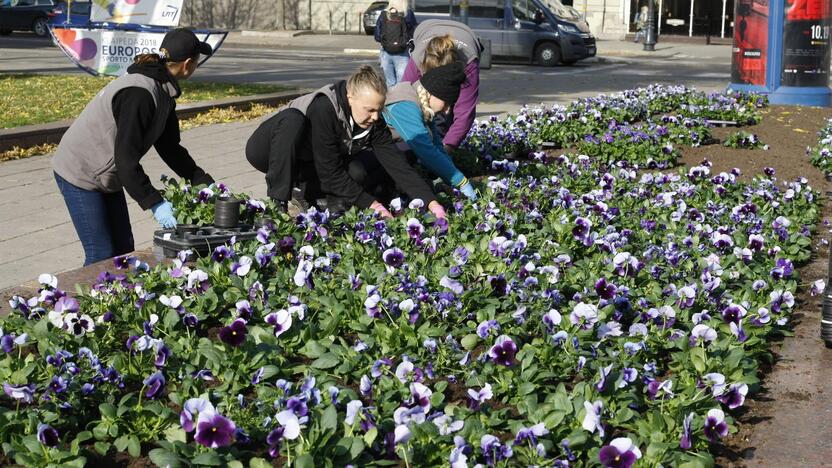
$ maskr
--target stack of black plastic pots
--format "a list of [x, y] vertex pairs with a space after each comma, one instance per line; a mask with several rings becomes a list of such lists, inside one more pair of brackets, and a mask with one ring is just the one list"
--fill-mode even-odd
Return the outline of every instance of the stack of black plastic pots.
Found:
[[217, 199], [215, 203], [215, 213], [214, 226], [228, 229], [237, 227], [239, 223], [241, 200], [229, 197], [223, 197]]

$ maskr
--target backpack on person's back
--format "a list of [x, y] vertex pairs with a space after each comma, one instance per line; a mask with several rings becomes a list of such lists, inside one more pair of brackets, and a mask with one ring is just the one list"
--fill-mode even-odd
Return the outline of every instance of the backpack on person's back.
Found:
[[387, 52], [391, 54], [399, 54], [406, 51], [408, 39], [407, 26], [404, 15], [393, 9], [382, 12], [381, 31], [381, 47]]

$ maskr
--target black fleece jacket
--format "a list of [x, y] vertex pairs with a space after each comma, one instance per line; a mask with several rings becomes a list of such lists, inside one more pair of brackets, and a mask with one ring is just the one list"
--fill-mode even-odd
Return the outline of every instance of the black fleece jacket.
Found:
[[[344, 129], [335, 112], [331, 101], [325, 95], [318, 95], [310, 104], [306, 113], [309, 124], [308, 138], [311, 145], [312, 159], [323, 190], [329, 194], [344, 198], [361, 208], [367, 208], [376, 198], [365, 192], [362, 186], [349, 176], [344, 164], [344, 158], [349, 156], [347, 148], [343, 141], [346, 137]], [[364, 137], [353, 141], [351, 152], [355, 153], [366, 148], [371, 149], [384, 169], [392, 178], [399, 188], [405, 192], [409, 197], [422, 199], [426, 204], [436, 199], [435, 195], [416, 170], [407, 162], [406, 158], [395, 146], [389, 128], [382, 117], [370, 128], [370, 132]], [[339, 81], [335, 86], [338, 101], [345, 115], [351, 116], [346, 90], [346, 81]], [[358, 135], [366, 130], [354, 125], [352, 135]]]
[[[141, 159], [149, 149], [143, 145], [144, 135], [152, 124], [156, 107], [149, 91], [143, 88], [131, 87], [120, 91], [113, 97], [112, 106], [116, 124], [116, 135], [114, 161], [119, 179], [126, 191], [139, 205], [142, 209], [149, 209], [164, 199], [154, 187], [140, 164]], [[213, 178], [198, 166], [185, 148], [180, 145], [179, 121], [173, 105], [168, 116], [165, 128], [153, 146], [164, 161], [179, 177], [189, 180], [194, 184], [209, 184], [214, 182]], [[172, 83], [178, 91], [178, 85], [163, 64], [133, 65], [128, 68], [128, 73], [138, 73], [157, 80], [162, 83]]]

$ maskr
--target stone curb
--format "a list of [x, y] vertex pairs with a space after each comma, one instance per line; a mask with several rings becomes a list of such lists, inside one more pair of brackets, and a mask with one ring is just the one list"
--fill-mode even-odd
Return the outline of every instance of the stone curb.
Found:
[[313, 31], [307, 30], [270, 31], [243, 30], [239, 32], [241, 37], [252, 37], [275, 38], [291, 38], [303, 35], [313, 34]]
[[[31, 125], [7, 129], [0, 129], [0, 152], [10, 150], [16, 146], [25, 148], [48, 143], [57, 144], [75, 119], [69, 119], [45, 124]], [[274, 93], [226, 98], [215, 100], [198, 102], [177, 106], [177, 114], [181, 120], [212, 109], [220, 109], [234, 107], [248, 109], [254, 104], [276, 105], [293, 99], [310, 91], [301, 89]]]
[[343, 49], [343, 53], [347, 55], [358, 56], [379, 56], [379, 49], [368, 49], [348, 48]]

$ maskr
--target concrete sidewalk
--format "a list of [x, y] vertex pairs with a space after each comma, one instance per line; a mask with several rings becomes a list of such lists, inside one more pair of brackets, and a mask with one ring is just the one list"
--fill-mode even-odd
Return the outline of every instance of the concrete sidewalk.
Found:
[[[32, 280], [43, 272], [58, 273], [79, 267], [83, 264], [84, 254], [62, 198], [57, 188], [51, 168], [51, 155], [0, 163], [0, 269], [0, 290]], [[258, 123], [254, 121], [201, 127], [183, 133], [183, 142], [200, 165], [220, 182], [226, 183], [236, 191], [248, 192], [257, 197], [265, 197], [265, 182], [262, 174], [254, 170], [245, 159], [244, 152], [247, 139]], [[127, 197], [136, 248], [140, 249], [152, 246], [152, 233], [160, 227], [149, 211], [142, 211], [133, 200]], [[142, 158], [142, 165], [156, 188], [160, 187], [159, 178], [161, 174], [176, 176], [162, 161], [154, 151]]]

